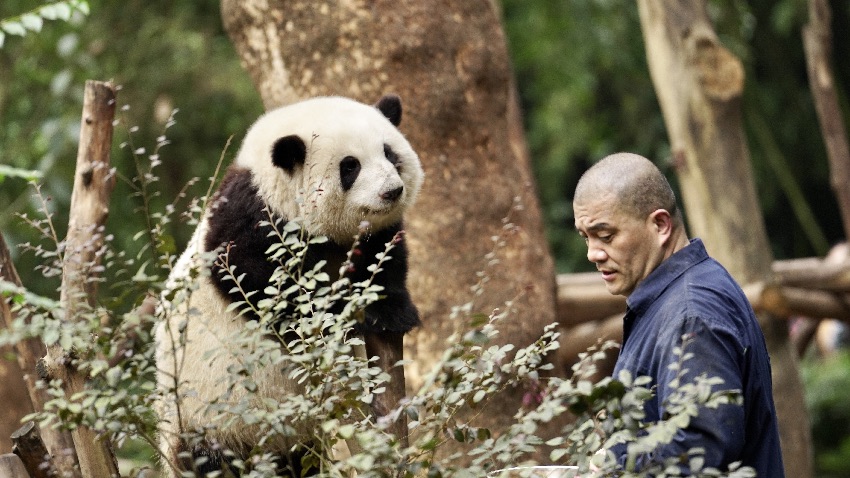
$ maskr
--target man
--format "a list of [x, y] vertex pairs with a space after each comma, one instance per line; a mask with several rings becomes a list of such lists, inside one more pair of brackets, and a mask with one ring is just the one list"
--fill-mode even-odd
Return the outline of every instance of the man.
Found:
[[[705, 465], [725, 470], [730, 463], [738, 461], [755, 469], [759, 477], [775, 478], [784, 476], [772, 390], [769, 359], [763, 336], [750, 305], [740, 288], [721, 265], [709, 257], [700, 239], [689, 240], [672, 190], [662, 173], [647, 159], [631, 153], [619, 153], [604, 158], [584, 174], [577, 185], [573, 204], [576, 229], [587, 242], [587, 257], [599, 269], [609, 293], [627, 297], [627, 311], [624, 318], [623, 343], [614, 371], [628, 370], [635, 376], [650, 376], [657, 393], [646, 405], [646, 421], [657, 421], [663, 417], [665, 400], [671, 392], [670, 383], [678, 373], [667, 366], [679, 359], [672, 351], [682, 344], [682, 336], [689, 333], [693, 338], [685, 350], [695, 355], [685, 363], [686, 380], [702, 374], [723, 379], [723, 389], [740, 391], [744, 404], [726, 404], [714, 409], [705, 408], [675, 437], [674, 442], [661, 448], [652, 456], [641, 457], [640, 464], [680, 455], [695, 447], [705, 448]], [[615, 449], [623, 464], [625, 449]]]

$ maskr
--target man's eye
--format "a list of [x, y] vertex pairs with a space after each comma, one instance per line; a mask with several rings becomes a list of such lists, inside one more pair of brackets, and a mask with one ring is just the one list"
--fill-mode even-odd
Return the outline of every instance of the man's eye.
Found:
[[613, 235], [600, 235], [599, 238], [602, 242], [607, 243], [611, 242], [612, 238], [613, 240]]

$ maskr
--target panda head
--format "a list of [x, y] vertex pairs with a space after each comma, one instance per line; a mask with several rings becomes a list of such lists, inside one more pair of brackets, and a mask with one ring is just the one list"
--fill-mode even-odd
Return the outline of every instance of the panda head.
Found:
[[310, 99], [273, 110], [260, 117], [248, 131], [236, 159], [236, 165], [250, 170], [261, 199], [274, 213], [288, 219], [299, 218], [310, 234], [323, 235], [340, 244], [350, 243], [363, 224], [368, 224], [370, 230], [381, 230], [399, 222], [405, 210], [413, 204], [423, 180], [423, 172], [417, 155], [397, 128], [401, 119], [401, 104], [398, 96], [384, 96], [374, 107], [341, 97], [322, 97]]

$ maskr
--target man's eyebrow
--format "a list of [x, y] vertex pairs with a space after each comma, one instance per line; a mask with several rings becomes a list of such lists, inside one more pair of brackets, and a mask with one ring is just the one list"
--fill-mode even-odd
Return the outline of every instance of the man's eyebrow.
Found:
[[591, 232], [591, 233], [595, 232], [612, 230], [615, 228], [611, 224], [603, 222], [592, 224], [586, 228], [587, 232]]

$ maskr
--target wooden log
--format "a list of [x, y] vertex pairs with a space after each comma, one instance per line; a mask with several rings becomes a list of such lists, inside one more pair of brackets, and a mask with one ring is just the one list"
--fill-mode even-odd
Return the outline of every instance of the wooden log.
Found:
[[[774, 285], [768, 286], [764, 281], [744, 286], [744, 290], [754, 309], [775, 314], [780, 318], [803, 316], [817, 319], [834, 318], [846, 321], [850, 320], [848, 305], [850, 301], [850, 261], [843, 259], [839, 261], [828, 258], [807, 258], [776, 261], [772, 263]], [[598, 273], [575, 273], [557, 275], [557, 321], [563, 326], [569, 328], [588, 322], [594, 322], [625, 311], [625, 298], [608, 293]]]
[[[115, 91], [111, 83], [88, 81], [86, 83], [76, 170], [70, 208], [68, 233], [66, 239], [60, 300], [66, 321], [72, 322], [94, 305], [97, 288], [96, 278], [104, 240], [103, 228], [108, 214], [108, 201], [116, 180], [110, 165], [110, 156], [115, 106]], [[109, 443], [89, 428], [80, 426], [71, 432], [79, 461], [80, 472], [84, 478], [104, 478], [118, 475], [117, 464]], [[85, 376], [77, 371], [69, 352], [57, 345], [49, 347], [45, 362], [48, 374], [53, 378], [61, 379], [66, 398], [71, 398], [85, 389]]]
[[778, 318], [787, 318], [801, 316], [818, 319], [833, 318], [845, 321], [850, 321], [850, 303], [847, 296], [830, 292], [793, 287], [784, 287], [759, 283], [748, 285], [744, 290], [754, 309], [758, 312], [765, 312], [774, 315]]
[[576, 273], [574, 274], [558, 274], [557, 279], [557, 319], [559, 324], [564, 327], [572, 327], [587, 322], [601, 320], [616, 314], [625, 312], [625, 297], [612, 295], [608, 292], [599, 273]]
[[7, 454], [0, 455], [0, 478], [31, 478], [20, 459], [17, 455], [9, 453]]
[[826, 259], [814, 258], [803, 258], [773, 262], [772, 269], [776, 282], [782, 285], [811, 289], [820, 289], [824, 290], [850, 292], [850, 261], [844, 261], [836, 263]]
[[[564, 331], [559, 340], [560, 344], [556, 360], [558, 366], [563, 370], [570, 370], [573, 365], [578, 362], [578, 355], [589, 350], [587, 349], [601, 341], [611, 340], [620, 343], [622, 342], [622, 314], [616, 314], [599, 321], [581, 324]], [[597, 378], [611, 375], [618, 353], [615, 349], [609, 350], [604, 361], [596, 364], [597, 368]]]
[[30, 421], [21, 427], [12, 434], [11, 438], [14, 444], [12, 450], [14, 454], [18, 456], [29, 474], [30, 478], [48, 478], [52, 476], [56, 476], [56, 471], [53, 466], [50, 456], [34, 422]]

